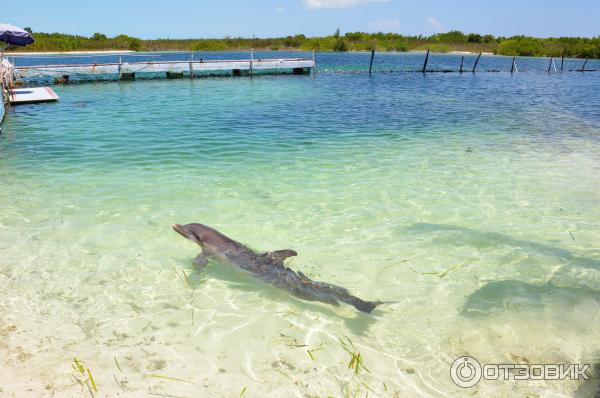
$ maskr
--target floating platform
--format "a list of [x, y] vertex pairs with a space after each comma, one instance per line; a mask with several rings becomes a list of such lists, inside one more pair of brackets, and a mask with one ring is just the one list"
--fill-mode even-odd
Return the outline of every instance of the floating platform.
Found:
[[36, 88], [27, 88], [11, 89], [9, 96], [9, 100], [12, 105], [27, 104], [58, 101], [59, 99], [58, 95], [49, 87], [38, 87]]
[[13, 70], [15, 80], [23, 81], [41, 79], [51, 79], [56, 83], [74, 81], [96, 80], [105, 78], [124, 80], [133, 80], [150, 76], [155, 76], [170, 78], [216, 76], [246, 76], [256, 74], [282, 74], [286, 73], [299, 74], [307, 74], [316, 65], [313, 59], [298, 58], [268, 59], [215, 60], [161, 61], [75, 64], [61, 64], [30, 66], [15, 66]]

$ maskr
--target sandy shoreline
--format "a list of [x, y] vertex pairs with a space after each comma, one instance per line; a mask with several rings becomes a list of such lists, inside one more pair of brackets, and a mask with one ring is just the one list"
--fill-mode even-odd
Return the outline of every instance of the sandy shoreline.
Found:
[[135, 53], [135, 51], [129, 50], [101, 50], [97, 51], [76, 51], [54, 52], [6, 52], [4, 56], [15, 56], [24, 55], [28, 56], [33, 55], [83, 55], [106, 54], [116, 54], [131, 53]]
[[[97, 51], [76, 51], [54, 52], [7, 52], [3, 54], [6, 56], [33, 56], [40, 55], [38, 56], [55, 55], [96, 55], [129, 54], [141, 52], [142, 53], [167, 53], [181, 52], [186, 53], [195, 51], [179, 50], [149, 51], [117, 50], [99, 50]], [[450, 51], [445, 54], [460, 55], [477, 55], [477, 52], [463, 51]], [[207, 51], [210, 52], [251, 52], [251, 50], [239, 50], [237, 51], [233, 50], [229, 51]], [[412, 50], [402, 53], [425, 53], [427, 50]], [[284, 52], [308, 52], [310, 51], [294, 50], [287, 50]], [[351, 53], [364, 53], [369, 51], [348, 51]], [[495, 55], [491, 52], [482, 52], [482, 55]], [[398, 53], [394, 51], [384, 51], [383, 53]], [[266, 52], [270, 50], [256, 50], [254, 51]], [[276, 53], [280, 51], [272, 51]], [[328, 51], [320, 51], [323, 52], [330, 52]]]
[[[472, 55], [477, 55], [480, 53], [475, 52], [465, 51], [451, 51], [447, 54]], [[483, 52], [480, 54], [485, 55], [494, 55], [494, 53], [492, 52]]]

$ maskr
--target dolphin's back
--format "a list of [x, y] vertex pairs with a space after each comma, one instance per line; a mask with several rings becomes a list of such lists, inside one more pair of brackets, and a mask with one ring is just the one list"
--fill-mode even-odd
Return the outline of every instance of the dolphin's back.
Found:
[[335, 285], [323, 282], [315, 281], [309, 278], [301, 272], [296, 272], [285, 266], [265, 269], [267, 271], [256, 275], [261, 280], [281, 289], [287, 290], [297, 297], [312, 301], [319, 301], [335, 305], [339, 305], [338, 301], [344, 302], [353, 306], [362, 312], [371, 313], [373, 309], [383, 303], [365, 301], [353, 295], [345, 288]]
[[313, 301], [319, 301], [339, 306], [339, 301], [352, 305], [359, 310], [369, 313], [382, 302], [371, 302], [365, 301], [351, 294], [347, 289], [328, 283], [315, 281], [300, 272], [296, 272], [284, 265], [284, 259], [298, 254], [290, 249], [264, 253], [258, 253], [214, 229], [202, 224], [188, 224], [198, 228], [194, 235], [200, 239], [202, 248], [206, 255], [211, 256], [238, 269], [248, 272], [264, 282], [287, 291], [300, 298]]

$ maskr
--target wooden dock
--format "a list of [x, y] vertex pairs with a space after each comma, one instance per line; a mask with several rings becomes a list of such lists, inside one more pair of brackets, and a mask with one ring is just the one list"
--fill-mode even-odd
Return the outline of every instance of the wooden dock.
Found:
[[134, 80], [138, 77], [162, 75], [168, 78], [187, 77], [199, 77], [217, 75], [239, 76], [268, 73], [281, 73], [308, 74], [315, 66], [315, 61], [311, 59], [298, 58], [268, 59], [256, 59], [252, 58], [237, 60], [210, 60], [166, 61], [131, 62], [72, 64], [61, 64], [30, 66], [15, 66], [13, 70], [15, 80], [46, 79], [50, 78], [58, 82], [67, 82], [71, 80], [94, 80], [101, 76], [110, 76], [123, 80]]
[[58, 101], [59, 97], [51, 88], [47, 87], [37, 87], [35, 88], [27, 88], [13, 89], [10, 91], [9, 100], [11, 105], [27, 104]]

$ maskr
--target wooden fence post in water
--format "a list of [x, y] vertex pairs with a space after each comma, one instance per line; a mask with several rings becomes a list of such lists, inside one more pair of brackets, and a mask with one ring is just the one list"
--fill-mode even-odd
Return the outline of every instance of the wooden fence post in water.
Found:
[[472, 73], [475, 73], [476, 69], [476, 68], [481, 57], [482, 53], [480, 52], [477, 57], [472, 70]]
[[564, 49], [561, 54], [561, 73], [564, 69]]
[[252, 75], [253, 77], [253, 71], [254, 55], [254, 49], [252, 49], [251, 52], [250, 68], [249, 72], [251, 77]]
[[463, 55], [461, 58], [461, 62], [459, 72], [461, 74], [463, 73], [464, 57]]
[[427, 49], [426, 55], [422, 69], [422, 73], [426, 73], [426, 69], [428, 62], [429, 55], [430, 51], [431, 50]]
[[194, 59], [194, 55], [192, 52], [189, 65], [190, 73], [190, 79], [194, 79], [194, 72], [193, 65]]
[[314, 48], [312, 53], [313, 67], [313, 76], [316, 75], [317, 72], [316, 59], [315, 49]]
[[584, 72], [585, 70], [586, 65], [588, 61], [588, 60], [587, 56], [582, 67], [580, 71], [580, 72]]
[[119, 79], [121, 78], [122, 64], [122, 58], [120, 55], [119, 60], [118, 67], [118, 71]]
[[555, 72], [557, 71], [556, 66], [554, 62], [553, 57], [551, 57], [548, 68], [548, 72], [551, 72], [551, 68], [553, 67]]
[[370, 77], [372, 73], [373, 59], [374, 61], [375, 50], [373, 50], [372, 49], [371, 54], [369, 69], [369, 75]]

